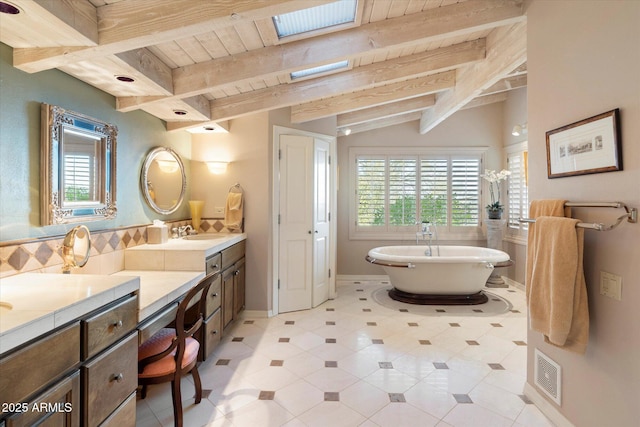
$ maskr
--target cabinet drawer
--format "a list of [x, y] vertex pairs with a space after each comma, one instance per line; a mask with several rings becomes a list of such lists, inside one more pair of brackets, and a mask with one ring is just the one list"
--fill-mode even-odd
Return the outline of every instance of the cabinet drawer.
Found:
[[43, 338], [36, 342], [3, 358], [0, 362], [0, 403], [13, 403], [22, 402], [46, 385], [78, 366], [80, 359], [80, 326], [77, 322]]
[[201, 342], [201, 360], [205, 360], [213, 351], [220, 342], [222, 335], [222, 317], [221, 319], [222, 310], [218, 309], [209, 319], [204, 322], [203, 335]]
[[137, 387], [137, 360], [138, 342], [136, 333], [132, 333], [120, 342], [81, 368], [84, 389], [83, 402], [83, 425], [92, 427], [98, 425], [122, 403]]
[[[72, 375], [68, 376], [49, 388], [42, 394], [28, 404], [29, 409], [25, 412], [13, 415], [6, 422], [6, 427], [52, 426], [74, 427], [80, 425], [80, 376], [79, 371], [75, 371]], [[34, 411], [34, 407], [39, 409]]]
[[206, 319], [213, 313], [221, 306], [222, 294], [222, 276], [218, 275], [214, 280], [211, 285], [208, 291], [206, 302], [204, 317]]
[[221, 266], [221, 255], [222, 254], [218, 253], [207, 258], [205, 262], [206, 262], [206, 267], [205, 271], [207, 275], [217, 271], [220, 271], [222, 267]]
[[175, 320], [178, 306], [177, 302], [172, 303], [161, 311], [147, 319], [142, 324], [138, 326], [139, 338], [139, 345], [146, 341], [157, 332], [168, 325]]
[[137, 326], [137, 315], [138, 303], [137, 294], [123, 299], [110, 307], [86, 319], [82, 323], [82, 355], [84, 361], [92, 357], [127, 334]]
[[100, 427], [135, 427], [136, 423], [136, 393], [132, 393], [106, 420], [102, 423]]
[[242, 241], [228, 248], [221, 251], [222, 261], [222, 268], [223, 270], [230, 266], [245, 255], [245, 241]]

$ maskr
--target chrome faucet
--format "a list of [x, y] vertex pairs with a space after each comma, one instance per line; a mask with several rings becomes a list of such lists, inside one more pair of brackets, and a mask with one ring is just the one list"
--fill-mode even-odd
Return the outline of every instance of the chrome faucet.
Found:
[[194, 231], [191, 225], [185, 225], [187, 226], [182, 226], [178, 228], [178, 233], [180, 237], [184, 237], [190, 234], [193, 234], [193, 230]]
[[421, 229], [416, 234], [416, 243], [417, 245], [420, 235], [424, 241], [428, 238], [428, 247], [425, 251], [425, 256], [432, 256], [432, 240], [434, 233], [436, 237], [436, 243], [438, 251], [438, 255], [440, 255], [439, 245], [438, 240], [437, 229], [436, 224], [428, 221], [423, 221], [421, 224]]

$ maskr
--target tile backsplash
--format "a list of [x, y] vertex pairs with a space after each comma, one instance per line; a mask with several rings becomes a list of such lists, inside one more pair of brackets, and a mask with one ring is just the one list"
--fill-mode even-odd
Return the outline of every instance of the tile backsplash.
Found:
[[[65, 236], [0, 243], [0, 278], [28, 272], [53, 273], [60, 273], [63, 262], [60, 251]], [[146, 226], [134, 226], [125, 228], [91, 232], [91, 245], [90, 259], [83, 268], [72, 269], [72, 274], [112, 274], [124, 269], [124, 249], [147, 243], [147, 237]], [[203, 219], [200, 228], [202, 232], [230, 232], [225, 227], [223, 221], [219, 219]], [[170, 228], [190, 224], [189, 220], [166, 223]]]

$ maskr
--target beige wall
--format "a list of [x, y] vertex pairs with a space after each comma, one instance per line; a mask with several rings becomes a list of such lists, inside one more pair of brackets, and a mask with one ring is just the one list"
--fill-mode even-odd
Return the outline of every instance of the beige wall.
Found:
[[[485, 168], [498, 169], [502, 168], [502, 149], [504, 132], [503, 117], [503, 103], [497, 103], [483, 107], [461, 111], [455, 114], [431, 131], [424, 135], [419, 134], [418, 122], [411, 122], [377, 130], [338, 137], [339, 184], [338, 199], [338, 230], [337, 269], [339, 275], [384, 275], [381, 267], [369, 264], [364, 259], [368, 251], [375, 246], [401, 244], [415, 244], [415, 241], [369, 240], [349, 240], [349, 197], [353, 197], [353, 192], [349, 190], [349, 180], [350, 168], [348, 151], [350, 147], [365, 146], [376, 147], [399, 146], [414, 147], [418, 146], [431, 147], [449, 147], [486, 146], [490, 147], [485, 158]], [[485, 241], [443, 241], [442, 244], [485, 245]]]
[[[561, 198], [577, 201], [621, 201], [640, 208], [640, 2], [634, 1], [533, 1], [528, 10], [528, 90], [530, 199]], [[577, 355], [545, 344], [540, 334], [530, 331], [528, 337], [529, 356], [528, 383], [533, 386], [533, 354], [536, 347], [562, 366], [563, 405], [557, 410], [575, 426], [636, 426], [640, 417], [640, 254], [640, 224], [625, 223], [610, 232], [585, 231], [584, 265], [589, 298], [590, 322], [590, 341], [585, 355]], [[621, 109], [622, 141], [624, 171], [547, 180], [545, 132], [615, 108]], [[623, 278], [622, 301], [616, 301], [599, 294], [600, 271], [615, 273]], [[618, 210], [592, 209], [575, 209], [574, 216], [589, 222], [610, 220]]]

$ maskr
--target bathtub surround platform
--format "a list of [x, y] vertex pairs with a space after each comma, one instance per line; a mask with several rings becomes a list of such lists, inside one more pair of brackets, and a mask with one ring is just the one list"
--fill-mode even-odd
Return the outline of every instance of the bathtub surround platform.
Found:
[[389, 291], [389, 297], [395, 300], [409, 304], [428, 305], [477, 305], [486, 303], [488, 301], [488, 297], [481, 291], [470, 295], [449, 295], [427, 294], [418, 294], [406, 292], [394, 288]]

